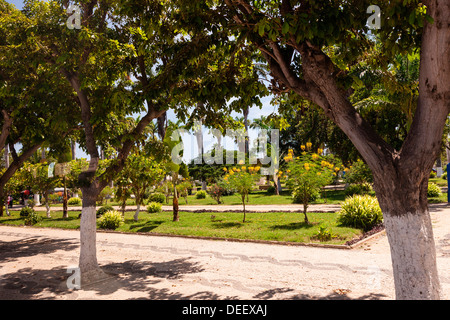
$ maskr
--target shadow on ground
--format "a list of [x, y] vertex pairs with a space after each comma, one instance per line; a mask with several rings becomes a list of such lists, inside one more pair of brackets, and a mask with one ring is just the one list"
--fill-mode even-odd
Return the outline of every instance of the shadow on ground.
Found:
[[56, 239], [40, 237], [36, 236], [18, 240], [16, 241], [0, 241], [0, 263], [6, 263], [25, 257], [29, 257], [37, 255], [43, 255], [53, 253], [59, 250], [69, 251], [78, 249], [79, 245], [79, 242], [73, 239]]

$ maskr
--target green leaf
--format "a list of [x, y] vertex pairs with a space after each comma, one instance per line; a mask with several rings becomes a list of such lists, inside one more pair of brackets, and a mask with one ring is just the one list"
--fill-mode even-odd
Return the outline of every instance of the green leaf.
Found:
[[290, 31], [289, 30], [290, 27], [288, 22], [284, 22], [282, 29], [282, 33], [285, 34], [286, 34]]

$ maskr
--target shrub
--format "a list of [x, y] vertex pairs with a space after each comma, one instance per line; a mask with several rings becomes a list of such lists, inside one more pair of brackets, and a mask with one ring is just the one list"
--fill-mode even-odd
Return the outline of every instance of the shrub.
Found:
[[274, 185], [273, 187], [272, 185], [268, 187], [266, 192], [268, 192], [266, 193], [272, 195], [276, 193], [276, 189]]
[[157, 213], [162, 211], [162, 204], [158, 202], [150, 202], [147, 207], [147, 212], [150, 213]]
[[164, 194], [158, 192], [151, 194], [148, 198], [148, 203], [155, 202], [163, 204], [164, 203], [166, 199]]
[[447, 174], [448, 173], [444, 172], [441, 177], [442, 179], [447, 180]]
[[28, 214], [29, 215], [25, 217], [24, 221], [27, 226], [33, 225], [41, 221], [42, 219], [37, 213], [37, 212], [33, 210], [33, 211]]
[[336, 237], [326, 226], [322, 226], [322, 224], [319, 228], [318, 232], [313, 236], [313, 239], [316, 239], [322, 242], [329, 241]]
[[23, 207], [20, 212], [20, 217], [27, 217], [34, 212], [35, 212], [32, 208], [28, 207]]
[[105, 214], [106, 212], [110, 211], [114, 211], [114, 208], [110, 205], [105, 205], [98, 209], [96, 213], [96, 217], [98, 218]]
[[121, 226], [124, 222], [123, 216], [120, 212], [113, 210], [104, 213], [101, 217], [98, 222], [98, 227], [101, 229], [105, 229], [114, 230]]
[[437, 176], [436, 172], [432, 171], [431, 172], [429, 177], [432, 178], [436, 178], [436, 174]]
[[68, 205], [74, 205], [78, 206], [82, 204], [82, 200], [81, 199], [76, 197], [73, 197], [68, 200]]
[[206, 197], [206, 191], [202, 190], [198, 190], [200, 191], [197, 191], [196, 195], [196, 199], [205, 199]]
[[351, 196], [356, 194], [359, 195], [369, 194], [373, 193], [373, 189], [371, 185], [368, 183], [359, 183], [357, 184], [350, 184], [345, 191], [345, 193], [347, 196]]
[[428, 197], [439, 197], [441, 193], [440, 187], [436, 184], [432, 182], [431, 181], [428, 185], [428, 189], [427, 194]]
[[346, 199], [343, 203], [339, 212], [337, 220], [340, 225], [364, 229], [362, 230], [367, 231], [383, 221], [383, 216], [376, 197], [365, 195], [356, 195]]
[[217, 184], [212, 185], [210, 189], [209, 188], [208, 193], [217, 203], [217, 204], [221, 204], [222, 202], [222, 196], [225, 190], [225, 188], [220, 185], [216, 183]]

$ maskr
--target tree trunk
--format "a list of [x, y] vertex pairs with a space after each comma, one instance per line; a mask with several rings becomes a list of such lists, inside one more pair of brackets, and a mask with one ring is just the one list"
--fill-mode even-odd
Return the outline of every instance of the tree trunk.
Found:
[[[385, 227], [390, 246], [396, 295], [398, 300], [425, 299], [440, 299], [440, 284], [437, 270], [435, 246], [432, 227], [427, 201], [427, 193], [428, 179], [425, 178], [423, 183], [419, 186], [414, 186], [413, 181], [407, 177], [381, 181], [377, 179], [374, 184], [383, 213]], [[397, 195], [394, 198], [388, 195]]]
[[97, 261], [96, 240], [96, 201], [97, 197], [100, 192], [98, 188], [92, 187], [86, 188], [82, 188], [83, 199], [82, 200], [82, 211], [80, 225], [80, 252], [79, 265], [81, 277], [81, 283], [82, 285], [94, 282], [106, 277], [106, 275], [100, 268]]
[[51, 211], [49, 202], [48, 193], [49, 192], [46, 192], [42, 195], [44, 196], [46, 209], [46, 214], [47, 218], [51, 218]]
[[64, 175], [63, 180], [64, 191], [63, 194], [63, 219], [67, 219], [68, 217], [68, 198], [66, 184], [66, 178]]
[[243, 210], [243, 222], [244, 224], [246, 219], [246, 215], [245, 200], [245, 195], [242, 196]]
[[175, 222], [179, 221], [179, 211], [178, 196], [175, 184], [174, 182], [174, 189], [173, 206], [173, 222]]
[[140, 201], [135, 202], [137, 203], [137, 208], [134, 215], [134, 220], [137, 221], [138, 221], [138, 217], [140, 212]]
[[307, 216], [307, 211], [308, 205], [304, 200], [303, 208], [304, 220], [305, 224], [309, 224], [309, 220]]

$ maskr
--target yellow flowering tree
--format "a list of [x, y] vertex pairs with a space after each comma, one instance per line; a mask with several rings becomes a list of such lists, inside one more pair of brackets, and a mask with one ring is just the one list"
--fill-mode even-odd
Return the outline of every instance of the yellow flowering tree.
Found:
[[295, 157], [293, 150], [289, 150], [288, 154], [284, 159], [287, 164], [287, 168], [285, 174], [287, 187], [291, 190], [294, 201], [303, 204], [304, 221], [308, 224], [309, 222], [307, 214], [307, 209], [311, 201], [315, 200], [316, 197], [320, 196], [320, 191], [322, 187], [332, 182], [340, 169], [330, 162], [328, 158], [322, 155], [323, 150], [321, 149], [317, 150], [317, 153], [311, 151], [311, 143], [301, 146], [302, 152], [299, 156]]
[[240, 166], [229, 168], [230, 169], [224, 168], [226, 172], [221, 184], [229, 190], [239, 195], [241, 201], [243, 205], [243, 222], [245, 222], [246, 216], [245, 200], [248, 195], [252, 190], [256, 180], [258, 180], [260, 176], [259, 172], [260, 170], [260, 166], [254, 166], [238, 165]]

